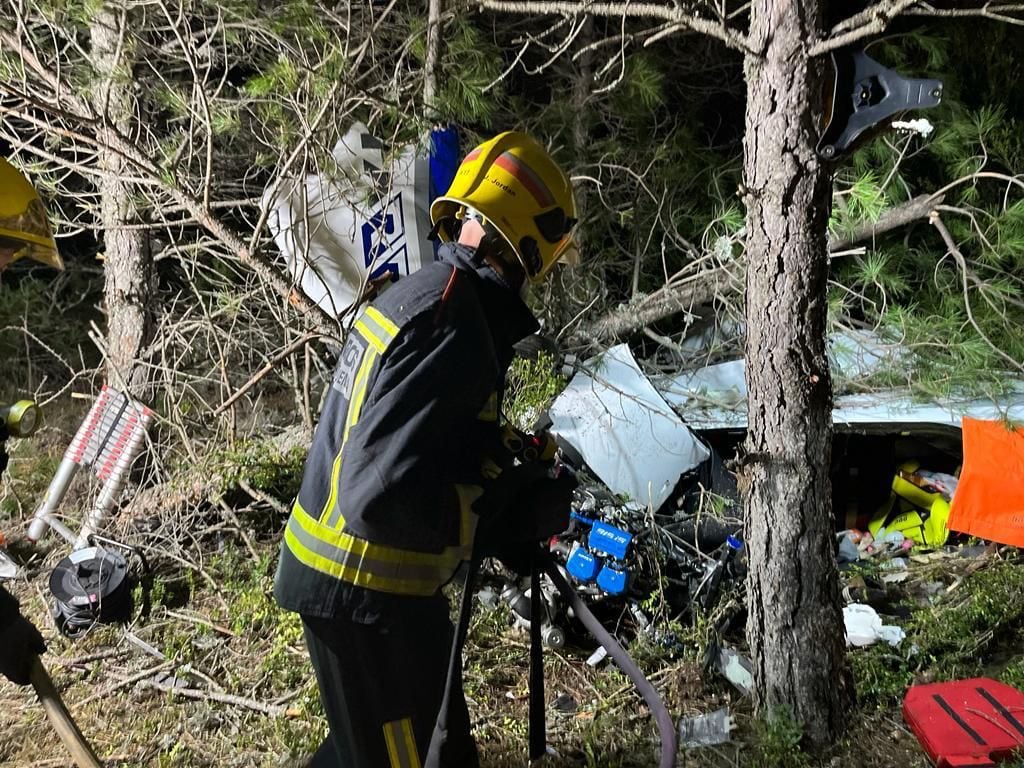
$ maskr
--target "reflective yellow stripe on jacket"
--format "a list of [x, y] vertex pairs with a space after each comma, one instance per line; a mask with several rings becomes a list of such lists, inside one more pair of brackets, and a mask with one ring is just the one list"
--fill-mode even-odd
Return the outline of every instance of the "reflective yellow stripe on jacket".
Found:
[[420, 768], [421, 764], [419, 759], [413, 734], [411, 721], [408, 717], [402, 720], [385, 723], [383, 729], [390, 762], [390, 768]]
[[340, 473], [342, 461], [342, 453], [352, 428], [358, 421], [366, 395], [370, 376], [377, 358], [385, 352], [398, 333], [398, 327], [374, 307], [368, 306], [355, 322], [354, 328], [367, 343], [352, 389], [352, 394], [349, 402], [341, 444], [332, 468], [330, 495], [319, 518], [329, 526], [341, 529], [344, 525], [344, 519], [337, 501]]
[[345, 521], [337, 498], [343, 451], [350, 429], [357, 423], [375, 361], [387, 348], [398, 332], [398, 328], [374, 307], [367, 307], [354, 326], [367, 344], [352, 390], [341, 445], [332, 467], [331, 487], [329, 497], [319, 517], [311, 516], [296, 499], [285, 533], [285, 542], [292, 554], [306, 566], [349, 583], [379, 591], [428, 597], [450, 579], [461, 560], [470, 556], [477, 517], [470, 507], [483, 490], [477, 486], [456, 485], [460, 511], [460, 528], [459, 543], [436, 554], [402, 549], [374, 543], [344, 530]]

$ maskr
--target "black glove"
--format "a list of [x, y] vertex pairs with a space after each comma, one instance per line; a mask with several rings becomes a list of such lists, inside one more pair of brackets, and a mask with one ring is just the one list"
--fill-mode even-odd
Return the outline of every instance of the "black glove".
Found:
[[[531, 541], [542, 541], [568, 529], [573, 492], [578, 484], [574, 476], [568, 472], [563, 472], [556, 478], [545, 477], [526, 487], [517, 497], [516, 504], [522, 516], [522, 538]], [[514, 519], [518, 516], [513, 512], [509, 517]]]
[[481, 517], [480, 525], [497, 525], [499, 521], [504, 519], [512, 508], [517, 506], [519, 497], [528, 487], [548, 477], [551, 465], [547, 463], [529, 462], [508, 467], [486, 487], [484, 494], [473, 504], [474, 511]]
[[36, 628], [15, 609], [4, 620], [0, 621], [0, 674], [19, 685], [27, 685], [30, 681], [30, 670], [36, 657], [46, 651], [46, 647], [42, 637]]
[[549, 466], [541, 464], [524, 464], [512, 468], [501, 474], [475, 506], [481, 515], [477, 537], [479, 554], [486, 557], [496, 557], [513, 570], [520, 572], [528, 565], [530, 550], [539, 542], [565, 530], [568, 526], [573, 491], [577, 485], [575, 478], [566, 471], [556, 478], [549, 477]]

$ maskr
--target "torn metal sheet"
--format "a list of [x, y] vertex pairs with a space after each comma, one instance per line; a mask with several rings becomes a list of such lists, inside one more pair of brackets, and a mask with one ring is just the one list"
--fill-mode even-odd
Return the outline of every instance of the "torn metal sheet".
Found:
[[[833, 412], [833, 422], [837, 428], [854, 428], [874, 424], [885, 424], [890, 432], [930, 424], [959, 429], [964, 416], [981, 419], [997, 420], [1005, 418], [1024, 421], [1024, 381], [1018, 391], [998, 401], [984, 399], [954, 398], [941, 402], [919, 402], [907, 388], [836, 397]], [[651, 380], [659, 392], [678, 412], [685, 414], [688, 423], [694, 430], [742, 429], [747, 427], [745, 361], [741, 359]]]
[[683, 473], [699, 465], [709, 457], [709, 451], [658, 393], [645, 374], [640, 369], [626, 344], [612, 348], [602, 355], [587, 361], [551, 407], [552, 431], [571, 444], [601, 481], [612, 491], [641, 506], [660, 507], [669, 496]]

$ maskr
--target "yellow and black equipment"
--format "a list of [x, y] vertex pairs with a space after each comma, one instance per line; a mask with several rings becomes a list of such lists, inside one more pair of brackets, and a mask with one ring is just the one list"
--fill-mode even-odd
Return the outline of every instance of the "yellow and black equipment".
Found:
[[476, 218], [487, 233], [495, 238], [501, 250], [513, 252], [531, 283], [539, 283], [556, 262], [577, 263], [578, 251], [573, 236], [578, 216], [570, 180], [544, 146], [527, 134], [509, 131], [501, 134], [475, 148], [463, 160], [448, 191], [434, 200], [430, 209], [431, 220], [439, 237], [445, 241], [456, 240], [459, 222], [467, 218]]
[[63, 263], [56, 246], [43, 204], [29, 180], [4, 158], [0, 157], [0, 250], [10, 251], [13, 262], [25, 256], [57, 269], [63, 269]]
[[11, 405], [0, 405], [0, 425], [6, 428], [7, 433], [10, 437], [23, 438], [31, 436], [39, 428], [42, 418], [41, 408], [32, 400], [21, 400]]
[[930, 486], [916, 471], [920, 468], [916, 462], [903, 463], [893, 478], [891, 498], [875, 513], [868, 526], [869, 531], [876, 540], [887, 533], [898, 532], [918, 546], [930, 548], [941, 547], [947, 540], [949, 533], [947, 526], [950, 512], [950, 502], [940, 491]]

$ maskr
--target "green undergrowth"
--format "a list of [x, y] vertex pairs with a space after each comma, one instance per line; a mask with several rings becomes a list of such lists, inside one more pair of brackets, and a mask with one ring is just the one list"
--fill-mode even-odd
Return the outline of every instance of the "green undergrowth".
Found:
[[238, 444], [235, 448], [214, 453], [209, 459], [209, 469], [217, 479], [221, 492], [228, 492], [244, 482], [253, 488], [289, 502], [298, 492], [301, 483], [307, 450], [303, 447], [295, 447], [283, 452], [267, 440], [253, 440]]
[[530, 358], [517, 357], [513, 362], [507, 375], [504, 408], [506, 418], [520, 428], [529, 430], [540, 415], [565, 387], [567, 380], [556, 370], [554, 357], [546, 352], [540, 352], [536, 357]]
[[931, 682], [994, 674], [1009, 684], [1024, 684], [1024, 657], [1016, 656], [1024, 627], [1024, 567], [1017, 563], [1001, 561], [967, 576], [955, 590], [930, 606], [916, 611], [906, 626], [907, 637], [897, 649], [881, 644], [850, 654], [859, 699], [862, 704], [881, 708], [898, 705], [909, 686], [916, 682]]

